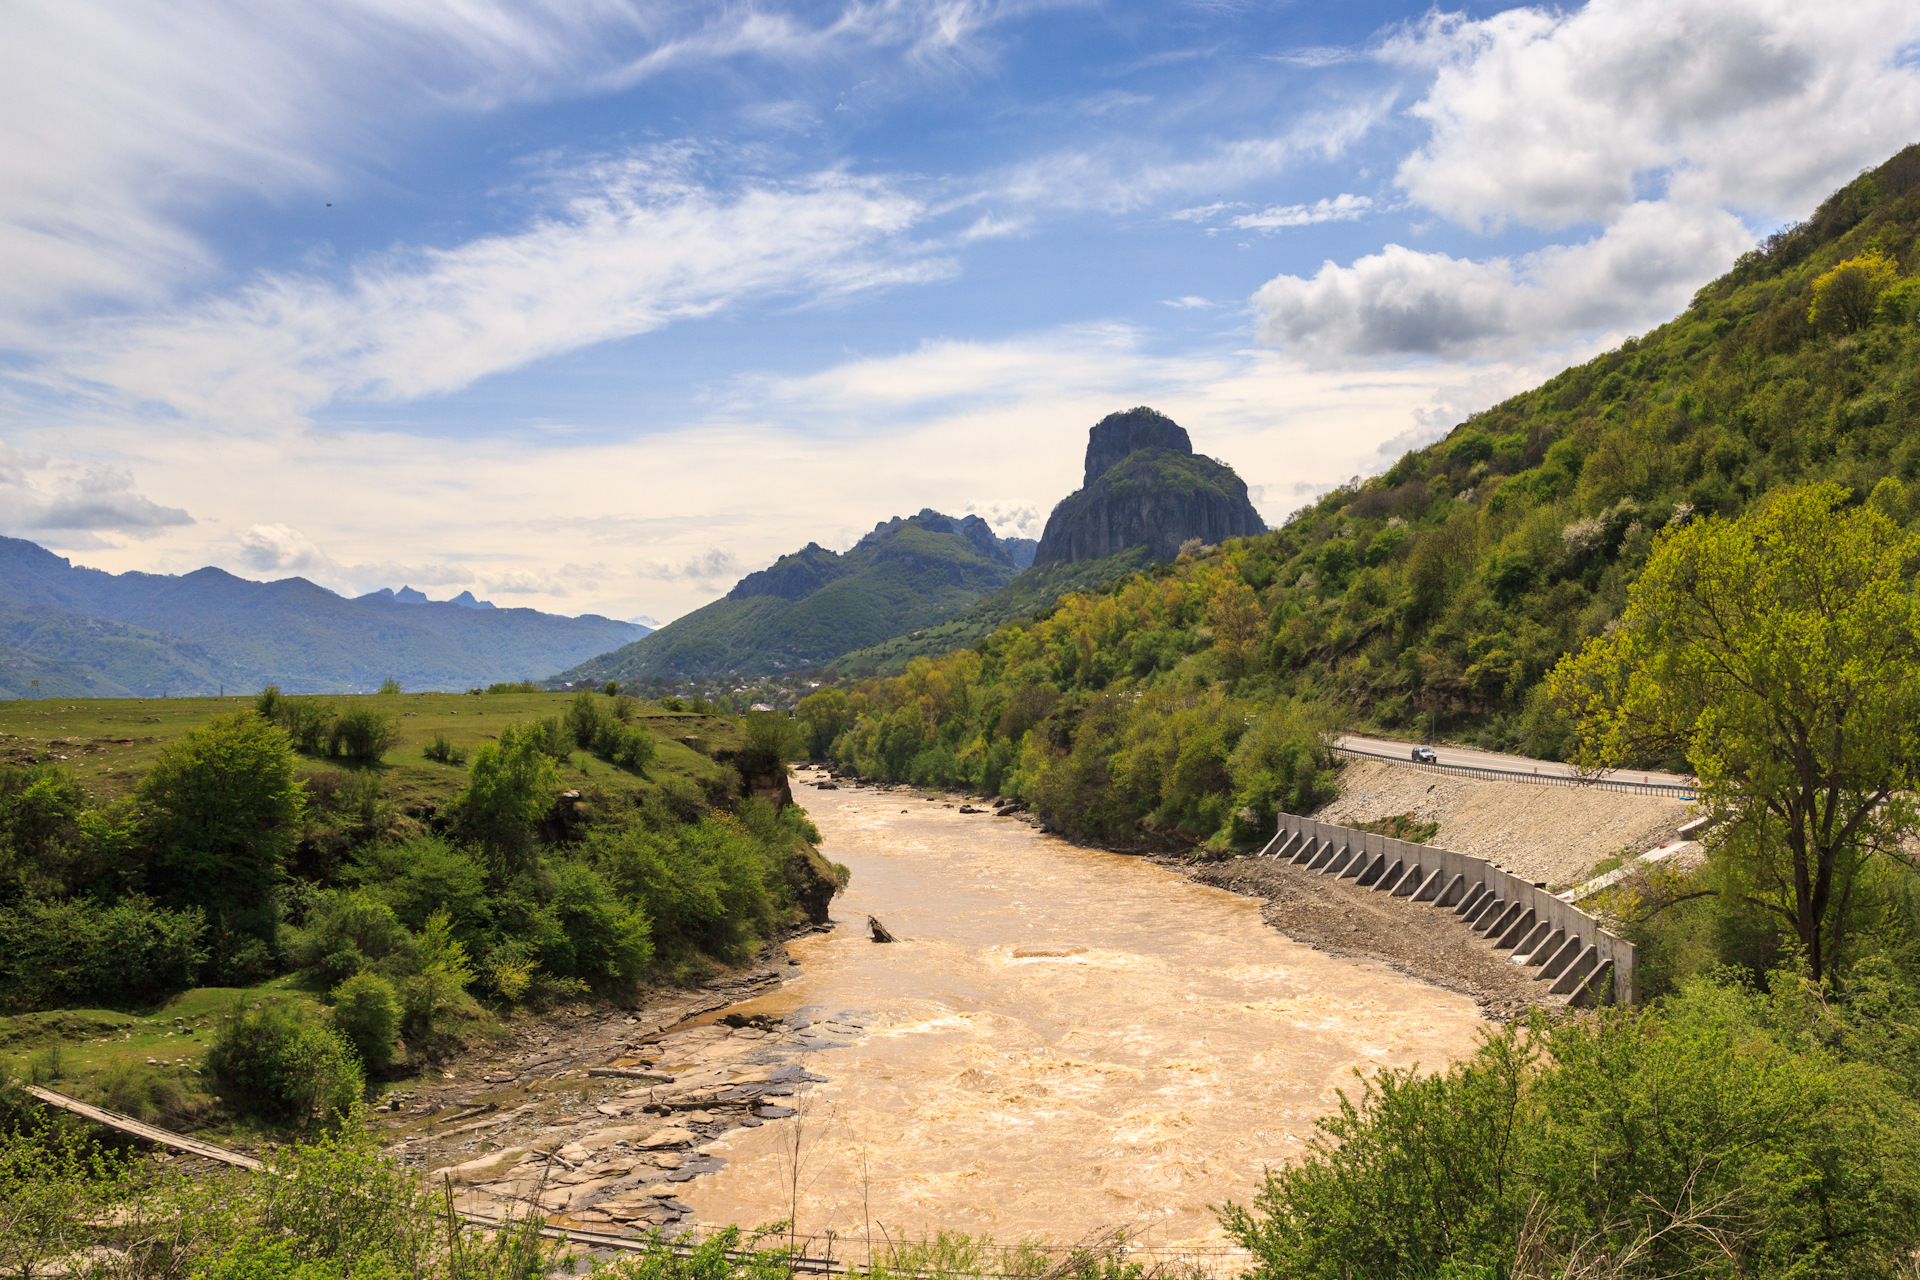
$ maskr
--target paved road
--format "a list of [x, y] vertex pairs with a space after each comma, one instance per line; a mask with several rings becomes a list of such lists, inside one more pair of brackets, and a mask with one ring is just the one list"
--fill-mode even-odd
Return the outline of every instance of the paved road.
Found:
[[[1573, 775], [1576, 771], [1569, 765], [1436, 742], [1434, 747], [1439, 763], [1503, 769], [1563, 776]], [[1357, 735], [1348, 735], [1338, 740], [1339, 745], [1405, 760], [1409, 758], [1414, 742]], [[1618, 771], [1603, 776], [1623, 781], [1689, 785], [1691, 780], [1681, 775], [1656, 771]]]

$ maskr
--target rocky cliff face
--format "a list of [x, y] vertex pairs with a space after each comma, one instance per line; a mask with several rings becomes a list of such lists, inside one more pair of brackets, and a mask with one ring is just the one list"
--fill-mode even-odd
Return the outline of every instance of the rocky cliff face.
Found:
[[1229, 467], [1194, 454], [1186, 431], [1164, 415], [1145, 407], [1103, 418], [1090, 432], [1084, 487], [1058, 504], [1049, 519], [1033, 562], [1038, 566], [1102, 558], [1134, 547], [1147, 546], [1157, 560], [1175, 559], [1182, 544], [1193, 537], [1210, 544], [1232, 537], [1255, 536], [1267, 529], [1248, 498], [1246, 485]]
[[1158, 449], [1192, 457], [1193, 451], [1188, 433], [1166, 416], [1144, 406], [1127, 412], [1110, 414], [1092, 428], [1085, 460], [1083, 487], [1092, 487], [1101, 476], [1140, 449]]

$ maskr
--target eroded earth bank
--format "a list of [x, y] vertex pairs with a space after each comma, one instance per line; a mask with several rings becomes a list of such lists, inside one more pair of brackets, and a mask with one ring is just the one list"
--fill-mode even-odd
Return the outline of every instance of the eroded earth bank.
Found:
[[[1166, 1246], [1219, 1240], [1210, 1204], [1252, 1196], [1264, 1167], [1291, 1160], [1355, 1067], [1438, 1065], [1469, 1050], [1483, 1020], [1470, 997], [1413, 980], [1380, 963], [1328, 955], [1278, 934], [1261, 919], [1261, 903], [1134, 857], [1071, 846], [1010, 818], [960, 813], [954, 803], [898, 789], [797, 790], [823, 834], [823, 853], [853, 869], [852, 886], [832, 905], [837, 927], [790, 942], [785, 983], [754, 979], [761, 993], [718, 1011], [727, 993], [581, 1027], [572, 1058], [539, 1063], [540, 1045], [500, 1067], [471, 1098], [500, 1108], [460, 1122], [487, 1126], [462, 1135], [444, 1118], [414, 1139], [414, 1158], [454, 1170], [467, 1207], [488, 1212], [533, 1199], [559, 1222], [601, 1231], [765, 1224], [797, 1215], [801, 1233], [858, 1241], [942, 1228], [1065, 1241], [1122, 1223]], [[878, 916], [900, 940], [876, 945], [864, 923]], [[590, 1066], [635, 1074], [588, 1076]]]

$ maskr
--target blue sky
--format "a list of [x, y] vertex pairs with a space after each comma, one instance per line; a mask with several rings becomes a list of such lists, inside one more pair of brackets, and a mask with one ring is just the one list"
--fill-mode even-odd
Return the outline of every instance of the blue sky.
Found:
[[1077, 480], [1087, 427], [1113, 409], [1153, 403], [1242, 473], [1269, 521], [1552, 372], [1667, 318], [1756, 239], [1920, 135], [1919, 13], [1898, 2], [1819, 6], [1765, 0], [1601, 0], [1560, 9], [1299, 3], [625, 3], [620, 0], [366, 0], [268, 6], [189, 0], [159, 7], [11, 0], [0, 82], [0, 528], [102, 568], [306, 576], [347, 593], [400, 584], [573, 613], [673, 618], [808, 540], [842, 548], [879, 520], [931, 506], [1031, 537]]

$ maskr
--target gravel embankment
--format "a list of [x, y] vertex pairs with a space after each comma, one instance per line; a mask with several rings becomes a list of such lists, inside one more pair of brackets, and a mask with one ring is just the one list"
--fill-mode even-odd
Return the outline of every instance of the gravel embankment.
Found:
[[1381, 961], [1410, 976], [1475, 998], [1488, 1017], [1503, 1022], [1522, 1015], [1531, 1007], [1563, 1005], [1564, 999], [1549, 995], [1550, 983], [1537, 980], [1537, 970], [1520, 967], [1448, 912], [1379, 894], [1344, 880], [1268, 859], [1238, 858], [1227, 862], [1186, 868], [1194, 880], [1267, 900], [1261, 912], [1267, 923], [1286, 936], [1333, 955]]
[[1558, 888], [1582, 881], [1597, 862], [1627, 847], [1637, 854], [1674, 838], [1692, 808], [1687, 802], [1661, 797], [1572, 787], [1484, 781], [1379, 761], [1348, 761], [1340, 771], [1340, 797], [1311, 816], [1323, 822], [1348, 826], [1403, 813], [1441, 824], [1432, 844], [1489, 859], [1499, 867]]

